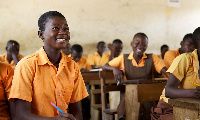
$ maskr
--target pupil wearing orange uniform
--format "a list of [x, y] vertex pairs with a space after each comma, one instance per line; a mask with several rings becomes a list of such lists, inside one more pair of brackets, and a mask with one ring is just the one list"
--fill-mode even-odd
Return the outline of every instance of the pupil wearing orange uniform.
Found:
[[[38, 35], [44, 42], [44, 46], [37, 51], [33, 54], [27, 56], [20, 61], [16, 67], [13, 79], [9, 100], [14, 102], [16, 109], [16, 117], [20, 120], [24, 119], [33, 120], [58, 120], [63, 119], [78, 120], [82, 120], [81, 108], [80, 104], [80, 100], [88, 96], [88, 94], [82, 77], [78, 66], [76, 62], [72, 60], [72, 58], [65, 55], [59, 50], [65, 48], [70, 39], [70, 34], [68, 25], [66, 20], [64, 16], [60, 13], [56, 11], [50, 11], [45, 13], [39, 18], [38, 23], [39, 28]], [[58, 106], [65, 113], [61, 113], [51, 105], [51, 102]], [[69, 109], [70, 113], [67, 113]]]
[[176, 57], [183, 53], [190, 52], [191, 52], [195, 49], [194, 46], [192, 39], [192, 34], [190, 33], [191, 34], [186, 34], [180, 44], [181, 46], [182, 47], [177, 50], [169, 50], [165, 53], [164, 58], [164, 64], [165, 64], [167, 68], [169, 68], [173, 61]]
[[101, 41], [99, 43], [98, 41], [97, 47], [97, 51], [95, 53], [89, 54], [87, 58], [88, 62], [91, 66], [93, 69], [98, 68], [102, 68], [101, 61], [102, 63], [102, 57], [104, 53], [103, 54], [104, 50], [105, 52], [106, 46], [105, 42]]
[[79, 66], [81, 72], [85, 72], [91, 70], [92, 68], [90, 64], [88, 62], [86, 58], [87, 57], [82, 56], [83, 50], [82, 46], [78, 44], [76, 44], [72, 46], [71, 51], [71, 56], [76, 63], [77, 61], [77, 63]]
[[20, 54], [19, 53], [20, 46], [18, 42], [13, 40], [9, 40], [7, 43], [6, 49], [7, 53], [1, 56], [0, 57], [0, 61], [3, 62], [10, 64], [14, 69], [15, 67], [19, 61], [24, 57]]
[[[12, 102], [10, 105], [9, 106], [8, 102], [8, 99], [9, 95], [12, 82], [12, 78], [13, 78], [14, 71], [10, 65], [2, 62], [0, 62], [0, 120], [9, 120], [11, 119], [10, 112], [12, 112], [11, 110], [13, 110], [13, 107], [11, 107]], [[10, 110], [9, 112], [9, 107], [10, 106]]]
[[200, 27], [199, 27], [195, 29], [192, 36], [192, 43], [194, 43], [194, 45], [193, 45], [196, 49], [192, 52], [187, 52], [180, 55], [174, 59], [171, 65], [167, 71], [168, 72], [170, 73], [168, 79], [166, 86], [160, 98], [162, 99], [158, 102], [157, 108], [163, 110], [162, 113], [157, 114], [156, 110], [155, 112], [156, 118], [160, 119], [165, 120], [173, 119], [173, 106], [167, 103], [169, 98], [173, 99], [178, 98], [200, 98], [200, 87], [197, 86], [197, 84], [200, 84], [199, 76], [200, 74], [199, 65], [200, 53], [199, 55], [200, 49]]
[[[148, 46], [148, 37], [143, 33], [138, 33], [136, 34], [135, 34], [131, 43], [131, 45], [133, 52], [128, 55], [121, 55], [116, 58], [115, 58], [103, 66], [103, 69], [110, 70], [112, 70], [115, 78], [115, 80], [119, 81], [120, 79], [124, 77], [121, 71], [120, 70], [122, 69], [127, 80], [136, 80], [141, 79], [146, 80], [153, 79], [153, 71], [150, 70], [155, 69], [158, 73], [162, 73], [166, 75], [167, 77], [166, 71], [167, 69], [162, 61], [154, 54], [146, 54], [145, 52]], [[125, 111], [125, 97], [123, 96], [117, 109], [117, 113], [120, 120], [122, 120], [124, 119]], [[127, 69], [128, 67], [128, 71]]]

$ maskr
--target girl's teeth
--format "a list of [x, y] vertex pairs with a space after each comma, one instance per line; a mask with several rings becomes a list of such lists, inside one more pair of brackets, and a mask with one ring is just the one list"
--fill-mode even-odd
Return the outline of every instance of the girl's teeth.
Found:
[[66, 39], [57, 39], [57, 41], [64, 41]]

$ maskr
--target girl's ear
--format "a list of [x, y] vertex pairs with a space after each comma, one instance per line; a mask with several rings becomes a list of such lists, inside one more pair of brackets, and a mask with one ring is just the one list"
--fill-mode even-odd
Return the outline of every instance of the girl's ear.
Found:
[[180, 43], [181, 47], [183, 45], [183, 41], [181, 41]]
[[38, 33], [39, 38], [41, 38], [43, 40], [44, 39], [43, 35], [43, 31], [39, 30]]
[[131, 45], [132, 48], [133, 41], [132, 40], [130, 45]]

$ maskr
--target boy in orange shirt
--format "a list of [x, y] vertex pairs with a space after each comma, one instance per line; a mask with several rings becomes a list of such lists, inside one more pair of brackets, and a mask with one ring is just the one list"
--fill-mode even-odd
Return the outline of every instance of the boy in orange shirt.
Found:
[[108, 44], [108, 47], [111, 53], [107, 54], [103, 54], [102, 58], [101, 63], [102, 66], [106, 64], [106, 63], [119, 56], [121, 53], [123, 49], [123, 44], [121, 40], [119, 39], [115, 39], [112, 44]]
[[[156, 55], [162, 60], [160, 61], [165, 62], [163, 61], [165, 53], [169, 50], [169, 49], [168, 45], [165, 44], [161, 46], [160, 50], [161, 54], [160, 55]], [[160, 74], [156, 72], [155, 72], [154, 76], [156, 77], [154, 78], [166, 78], [166, 76], [162, 74]]]
[[170, 50], [165, 53], [164, 58], [164, 64], [165, 64], [167, 68], [169, 68], [173, 61], [176, 57], [183, 53], [190, 52], [191, 52], [195, 49], [194, 46], [192, 39], [192, 34], [190, 33], [191, 34], [186, 34], [180, 44], [181, 46], [182, 47], [177, 50]]
[[[92, 69], [90, 64], [87, 61], [86, 57], [82, 56], [83, 50], [82, 46], [78, 44], [76, 44], [72, 46], [71, 49], [71, 56], [76, 63], [77, 61], [77, 63], [79, 66], [81, 72], [86, 72]], [[86, 98], [82, 100], [82, 108], [83, 116], [84, 120], [86, 120], [90, 119], [90, 87], [87, 83], [86, 86], [87, 91], [88, 89], [89, 96]]]
[[162, 60], [164, 59], [164, 57], [165, 53], [169, 50], [169, 46], [165, 44], [161, 46], [160, 50], [161, 54], [157, 56]]
[[[0, 120], [10, 120], [11, 118], [9, 110], [8, 99], [11, 86], [12, 82], [12, 78], [13, 78], [14, 71], [10, 65], [2, 62], [0, 62]], [[10, 109], [12, 109], [11, 107]]]
[[[120, 70], [122, 69], [127, 80], [136, 80], [141, 79], [146, 80], [153, 79], [154, 68], [158, 73], [162, 73], [166, 75], [167, 77], [166, 71], [167, 69], [162, 61], [154, 54], [146, 54], [145, 52], [147, 48], [148, 44], [148, 37], [143, 33], [138, 33], [136, 34], [135, 34], [131, 43], [131, 46], [133, 50], [133, 52], [128, 55], [128, 54], [121, 55], [116, 58], [115, 58], [103, 66], [103, 69], [110, 70], [112, 70], [114, 74], [115, 80], [119, 81], [120, 79], [124, 77], [121, 71]], [[117, 109], [117, 113], [120, 120], [122, 120], [124, 119], [125, 109], [125, 97], [122, 97], [122, 99]], [[149, 116], [143, 116], [144, 118], [146, 117], [150, 117], [150, 113], [149, 114]], [[146, 113], [142, 115], [148, 114], [149, 113]], [[150, 112], [150, 111], [150, 107], [148, 111]]]
[[9, 40], [7, 43], [6, 49], [7, 53], [1, 56], [0, 57], [0, 61], [3, 62], [10, 64], [13, 68], [16, 66], [19, 61], [20, 60], [24, 57], [20, 54], [19, 53], [20, 46], [18, 42], [13, 40]]
[[82, 56], [83, 50], [82, 46], [78, 44], [76, 44], [72, 46], [71, 51], [71, 56], [76, 63], [77, 61], [77, 63], [79, 66], [81, 72], [83, 72], [88, 71], [92, 69], [91, 65], [88, 63], [86, 57]]
[[[20, 120], [24, 119], [35, 120], [41, 119], [50, 120], [70, 119], [71, 120], [82, 120], [81, 108], [80, 104], [80, 100], [88, 96], [86, 88], [77, 63], [67, 56], [63, 54], [60, 50], [66, 47], [67, 43], [69, 42], [70, 36], [69, 28], [66, 20], [64, 16], [60, 13], [56, 11], [50, 11], [45, 13], [39, 18], [38, 23], [39, 28], [38, 35], [44, 42], [44, 46], [37, 51], [33, 54], [27, 56], [20, 61], [16, 67], [14, 75], [11, 89], [10, 93], [9, 100], [14, 102], [16, 109], [16, 117]], [[60, 112], [51, 105], [51, 102], [58, 106], [64, 113]], [[71, 111], [68, 114], [68, 108]]]
[[100, 41], [99, 43], [98, 41], [97, 47], [97, 51], [95, 53], [89, 54], [87, 58], [88, 62], [91, 66], [91, 67], [95, 69], [96, 68], [102, 68], [101, 62], [102, 60], [103, 52], [105, 51], [106, 47], [106, 45], [104, 41]]

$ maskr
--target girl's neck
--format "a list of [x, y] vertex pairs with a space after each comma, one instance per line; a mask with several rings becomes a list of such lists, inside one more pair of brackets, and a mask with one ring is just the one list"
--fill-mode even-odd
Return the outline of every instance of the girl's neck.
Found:
[[51, 48], [47, 46], [44, 46], [44, 51], [45, 51], [50, 62], [56, 66], [58, 64], [59, 64], [61, 56], [60, 51], [56, 49]]
[[133, 56], [137, 63], [139, 63], [139, 62], [142, 58], [143, 55], [141, 56], [134, 54], [133, 55]]
[[114, 58], [118, 57], [120, 54], [114, 54]]

